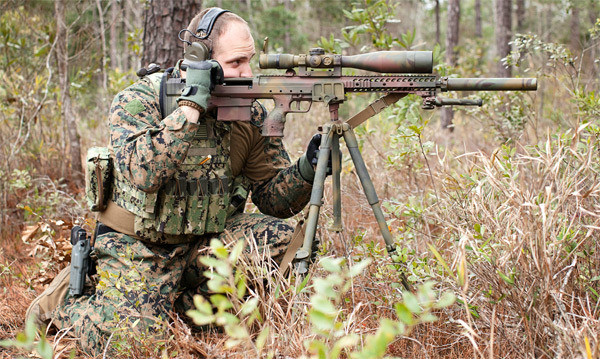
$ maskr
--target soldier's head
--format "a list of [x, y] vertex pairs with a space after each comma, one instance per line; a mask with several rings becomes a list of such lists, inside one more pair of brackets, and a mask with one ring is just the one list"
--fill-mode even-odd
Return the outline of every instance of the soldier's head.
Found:
[[[207, 35], [197, 28], [202, 19], [210, 10], [216, 8], [207, 8], [202, 11], [193, 18], [188, 27], [189, 32], [185, 32], [184, 39], [190, 42], [201, 42], [208, 48], [211, 53], [211, 58], [219, 62], [223, 69], [224, 77], [252, 77], [252, 71], [250, 67], [250, 60], [255, 54], [254, 40], [251, 34], [247, 22], [237, 15], [231, 12], [224, 12], [218, 15], [207, 38], [199, 39]], [[184, 49], [185, 50], [188, 45], [184, 40]], [[194, 33], [197, 37], [191, 35], [190, 33]]]

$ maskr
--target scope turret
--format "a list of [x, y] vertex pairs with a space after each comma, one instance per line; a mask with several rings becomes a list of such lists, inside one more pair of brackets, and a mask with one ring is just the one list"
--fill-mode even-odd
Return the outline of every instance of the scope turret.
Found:
[[259, 65], [261, 69], [289, 69], [297, 67], [318, 68], [352, 68], [370, 71], [388, 73], [431, 73], [433, 68], [433, 55], [431, 51], [384, 51], [348, 56], [329, 54], [324, 54], [323, 49], [311, 49], [309, 54], [294, 55], [292, 54], [261, 54], [259, 58]]

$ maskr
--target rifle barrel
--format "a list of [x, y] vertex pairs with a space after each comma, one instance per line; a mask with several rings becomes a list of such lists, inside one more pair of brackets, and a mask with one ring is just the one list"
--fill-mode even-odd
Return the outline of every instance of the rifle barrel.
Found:
[[476, 91], [480, 90], [487, 91], [533, 91], [537, 90], [537, 78], [449, 78], [447, 81], [446, 91]]

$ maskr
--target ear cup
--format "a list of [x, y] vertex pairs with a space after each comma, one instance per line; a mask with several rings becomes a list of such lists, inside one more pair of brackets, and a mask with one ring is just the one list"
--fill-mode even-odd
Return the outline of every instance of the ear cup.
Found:
[[210, 51], [206, 45], [200, 42], [194, 42], [187, 47], [184, 57], [187, 60], [191, 62], [196, 62], [208, 60], [210, 57]]

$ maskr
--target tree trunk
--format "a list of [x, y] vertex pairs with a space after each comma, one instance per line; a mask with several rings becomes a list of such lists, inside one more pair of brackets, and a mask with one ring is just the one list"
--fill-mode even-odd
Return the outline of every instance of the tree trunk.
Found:
[[70, 177], [76, 185], [83, 185], [83, 173], [82, 169], [80, 139], [77, 129], [77, 123], [74, 116], [71, 105], [70, 90], [70, 85], [68, 77], [68, 61], [69, 57], [68, 50], [68, 33], [65, 18], [65, 6], [66, 0], [55, 0], [55, 18], [57, 26], [56, 33], [56, 52], [58, 72], [58, 79], [60, 91], [60, 96], [59, 103], [61, 116], [63, 120], [63, 127], [67, 140], [68, 155], [64, 157], [69, 158], [69, 169]]
[[121, 12], [121, 8], [120, 3], [116, 0], [110, 0], [110, 18], [109, 37], [110, 66], [113, 70], [117, 68], [123, 70], [122, 58], [119, 52], [119, 37], [118, 33], [119, 17], [119, 13]]
[[525, 20], [525, 0], [516, 0], [516, 14], [517, 22], [516, 26], [517, 28], [517, 32], [522, 33], [524, 32]]
[[101, 67], [100, 78], [102, 88], [106, 93], [108, 84], [107, 67], [107, 55], [106, 46], [105, 31], [104, 14], [102, 6], [101, 0], [96, 0], [97, 10], [98, 10], [99, 32], [101, 44]]
[[[458, 44], [459, 40], [460, 7], [460, 0], [449, 0], [448, 5], [448, 14], [446, 38], [446, 62], [451, 66], [455, 66], [457, 54], [456, 53], [455, 48]], [[453, 131], [453, 126], [452, 122], [453, 118], [453, 112], [451, 107], [443, 107], [441, 113], [441, 127], [448, 130]]]
[[199, 12], [201, 5], [199, 1], [195, 0], [152, 0], [146, 10], [145, 15], [143, 45], [142, 66], [147, 66], [151, 63], [155, 63], [164, 68], [174, 65], [178, 59], [182, 58], [182, 44], [177, 37], [179, 31], [187, 27], [192, 18]]
[[[290, 51], [291, 49], [290, 24], [286, 24], [286, 30], [284, 38], [285, 50]], [[292, 12], [291, 1], [289, 0], [284, 0], [284, 6], [285, 10], [291, 13]]]
[[482, 37], [482, 30], [481, 9], [481, 0], [475, 0], [475, 8], [474, 6], [475, 14], [475, 35], [478, 39]]
[[[596, 59], [597, 50], [597, 46], [593, 46], [590, 51], [590, 55], [589, 55], [592, 60], [592, 67], [591, 65], [592, 74], [591, 78], [598, 80], [598, 75], [599, 71], [600, 63], [595, 63], [593, 59]], [[595, 24], [597, 19], [600, 17], [600, 13], [598, 11], [597, 2], [592, 1], [588, 11], [589, 11], [589, 15], [591, 24]]]
[[573, 54], [578, 54], [581, 50], [580, 37], [580, 12], [579, 8], [576, 3], [573, 3], [571, 8], [570, 31], [570, 46]]
[[511, 47], [509, 43], [512, 37], [511, 27], [512, 21], [512, 0], [496, 0], [495, 5], [496, 29], [496, 47], [497, 55], [499, 58], [497, 66], [497, 77], [511, 77], [511, 68], [504, 65], [500, 59], [507, 57], [510, 53]]
[[439, 44], [440, 44], [440, 7], [439, 0], [435, 0], [435, 11], [436, 31], [436, 43]]

